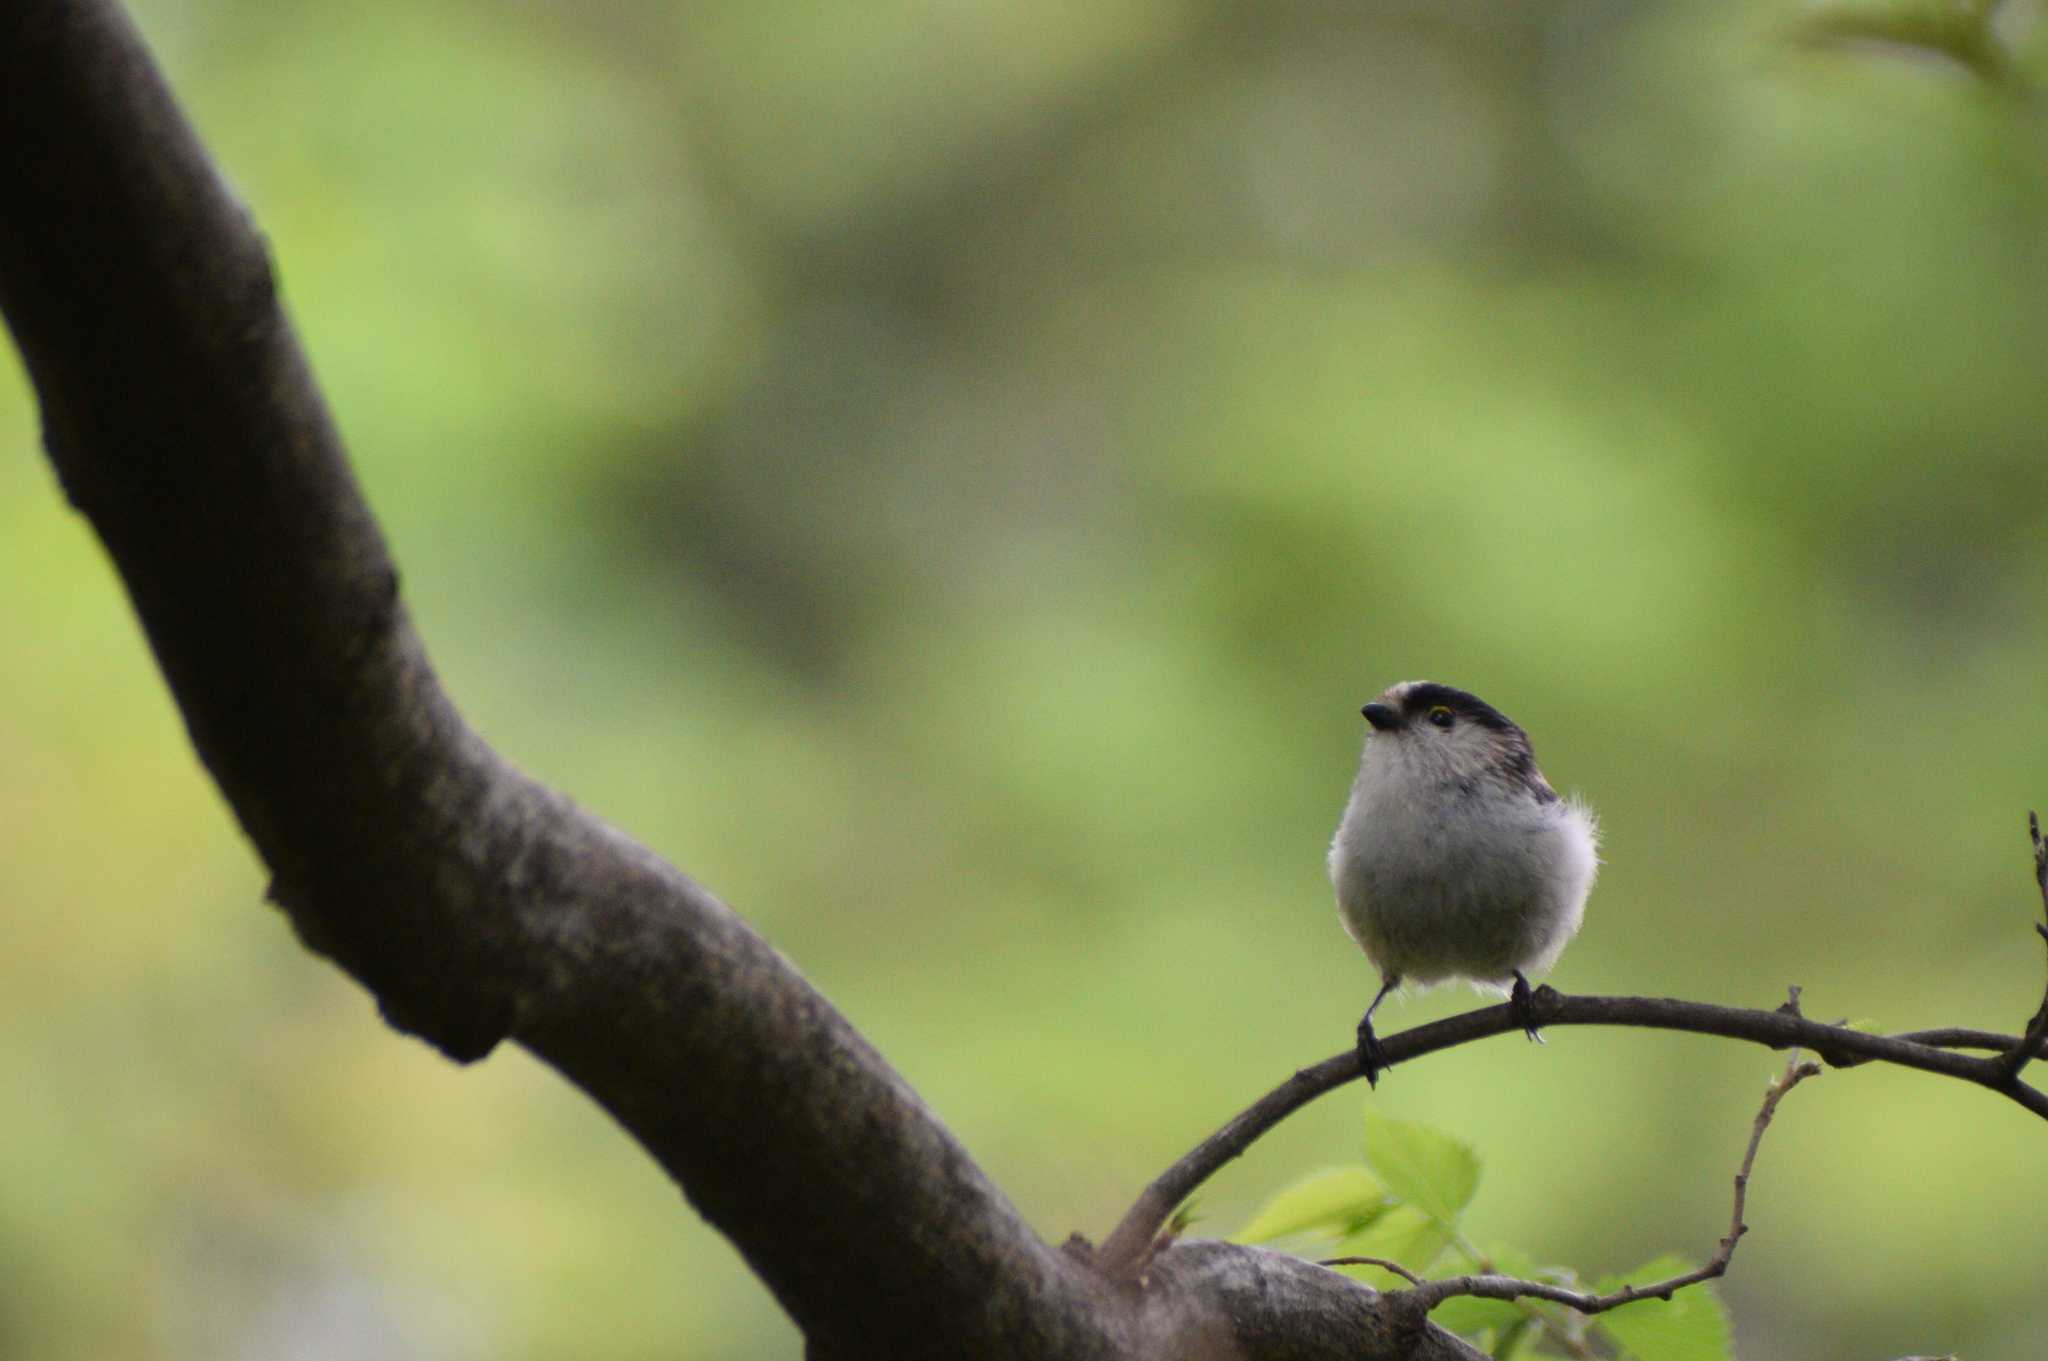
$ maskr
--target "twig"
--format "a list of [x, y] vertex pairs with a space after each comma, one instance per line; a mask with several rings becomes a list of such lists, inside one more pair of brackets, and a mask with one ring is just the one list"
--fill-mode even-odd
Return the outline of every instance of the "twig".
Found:
[[[1911, 1043], [1942, 1049], [1977, 1049], [2008, 1053], [2017, 1042], [2012, 1035], [1961, 1027], [1943, 1027], [1898, 1033], [1891, 1038]], [[1861, 1056], [1847, 1055], [1835, 1062], [1832, 1067], [1843, 1068], [1859, 1066], [1872, 1060]], [[2031, 1056], [2037, 1058], [2048, 1057], [2048, 1041]]]
[[1321, 1260], [1318, 1264], [1327, 1267], [1350, 1265], [1362, 1265], [1382, 1268], [1407, 1280], [1414, 1286], [1420, 1287], [1427, 1284], [1422, 1278], [1399, 1263], [1391, 1260], [1372, 1256], [1354, 1255]]
[[[2029, 1023], [2026, 1034], [1996, 1061], [2009, 1078], [2016, 1078], [2029, 1060], [2037, 1055], [2044, 1039], [2048, 1039], [2048, 995], [2044, 995], [2043, 1002]], [[2028, 825], [2033, 851], [2035, 878], [2043, 902], [2044, 920], [2048, 920], [2048, 842], [2044, 842], [2037, 811], [2029, 810]], [[2048, 924], [2037, 924], [2035, 929], [2048, 941]]]
[[1584, 1314], [1596, 1314], [1646, 1298], [1670, 1299], [1677, 1290], [1724, 1275], [1740, 1238], [1748, 1231], [1744, 1219], [1748, 1183], [1761, 1140], [1780, 1102], [1797, 1084], [1822, 1072], [1820, 1064], [1801, 1060], [1796, 1050], [1782, 1075], [1771, 1085], [1757, 1114], [1735, 1179], [1730, 1229], [1708, 1262], [1700, 1268], [1645, 1285], [1628, 1285], [1604, 1295], [1501, 1275], [1471, 1275], [1434, 1280], [1398, 1294], [1412, 1308], [1425, 1313], [1452, 1297], [1467, 1296], [1499, 1300], [1538, 1299], [1564, 1305]]

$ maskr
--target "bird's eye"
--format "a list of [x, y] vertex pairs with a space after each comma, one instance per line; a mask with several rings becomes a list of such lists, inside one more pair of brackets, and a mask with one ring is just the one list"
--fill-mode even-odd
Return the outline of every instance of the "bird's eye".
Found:
[[1452, 710], [1445, 706], [1439, 705], [1431, 708], [1427, 716], [1430, 723], [1441, 728], [1450, 728], [1455, 720]]

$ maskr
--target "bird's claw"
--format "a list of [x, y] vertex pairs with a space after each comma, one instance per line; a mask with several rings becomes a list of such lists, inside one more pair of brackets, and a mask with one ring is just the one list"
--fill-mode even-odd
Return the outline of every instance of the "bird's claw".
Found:
[[1390, 1065], [1385, 1051], [1372, 1026], [1370, 1015], [1359, 1022], [1357, 1034], [1357, 1052], [1362, 1073], [1370, 1086], [1376, 1087], [1378, 1076]]
[[1522, 1026], [1529, 1040], [1540, 1044], [1544, 1042], [1537, 1022], [1532, 991], [1527, 979], [1517, 970], [1514, 974], [1514, 983], [1509, 996], [1509, 1005], [1515, 1018]]

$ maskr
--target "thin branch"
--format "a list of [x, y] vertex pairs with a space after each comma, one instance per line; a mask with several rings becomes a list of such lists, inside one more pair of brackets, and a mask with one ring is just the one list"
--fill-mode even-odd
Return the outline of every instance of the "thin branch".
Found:
[[1317, 1265], [1328, 1267], [1351, 1265], [1373, 1266], [1386, 1270], [1405, 1279], [1414, 1286], [1421, 1287], [1427, 1284], [1421, 1277], [1399, 1263], [1389, 1259], [1362, 1255], [1352, 1255], [1320, 1260]]
[[[2001, 1033], [1962, 1027], [1942, 1027], [1899, 1033], [1891, 1038], [1935, 1048], [1958, 1049], [1978, 1049], [2008, 1053], [2016, 1043], [2015, 1037]], [[1858, 1067], [1871, 1060], [1852, 1054], [1831, 1065], [1838, 1068]], [[2031, 1056], [2035, 1058], [2048, 1057], [2048, 1040]]]
[[[1833, 1068], [1880, 1061], [1981, 1085], [2048, 1120], [2048, 1096], [2006, 1071], [1999, 1058], [1975, 1058], [1953, 1050], [1985, 1047], [2005, 1054], [2022, 1042], [2017, 1036], [1955, 1029], [1886, 1036], [1810, 1020], [1785, 1007], [1763, 1011], [1669, 998], [1566, 996], [1545, 985], [1534, 992], [1530, 1001], [1540, 1026], [1613, 1025], [1667, 1030], [1749, 1041], [1774, 1049], [1805, 1048]], [[1150, 1184], [1102, 1245], [1098, 1263], [1113, 1276], [1126, 1279], [1173, 1208], [1280, 1121], [1313, 1100], [1361, 1076], [1355, 1049], [1302, 1069], [1214, 1132]], [[1504, 1003], [1457, 1015], [1386, 1037], [1382, 1044], [1390, 1066], [1491, 1036], [1522, 1032], [1523, 1023]]]
[[[2048, 995], [2044, 995], [2043, 1002], [2029, 1023], [2026, 1034], [1999, 1059], [1999, 1064], [2009, 1077], [2016, 1078], [2029, 1060], [2038, 1054], [2044, 1039], [2048, 1039]], [[2037, 811], [2029, 810], [2028, 827], [2033, 850], [2034, 872], [2044, 911], [2044, 920], [2048, 920], [2048, 842], [2044, 842]], [[2048, 924], [2037, 924], [2035, 929], [2048, 941]]]
[[1471, 1275], [1434, 1280], [1397, 1294], [1421, 1312], [1426, 1313], [1452, 1297], [1467, 1296], [1506, 1301], [1537, 1299], [1563, 1305], [1590, 1316], [1647, 1298], [1670, 1300], [1676, 1291], [1724, 1275], [1747, 1226], [1744, 1221], [1748, 1183], [1763, 1136], [1783, 1098], [1801, 1082], [1822, 1072], [1821, 1065], [1800, 1059], [1796, 1050], [1782, 1075], [1772, 1083], [1753, 1122], [1747, 1145], [1734, 1180], [1733, 1206], [1729, 1231], [1705, 1265], [1660, 1281], [1642, 1285], [1629, 1284], [1607, 1294], [1572, 1290], [1549, 1284], [1499, 1275]]

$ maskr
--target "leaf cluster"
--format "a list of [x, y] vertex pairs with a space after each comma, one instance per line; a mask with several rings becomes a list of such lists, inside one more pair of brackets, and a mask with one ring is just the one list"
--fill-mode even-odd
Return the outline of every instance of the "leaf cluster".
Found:
[[[1543, 1264], [1515, 1245], [1476, 1246], [1465, 1234], [1464, 1217], [1480, 1185], [1480, 1159], [1469, 1145], [1435, 1129], [1386, 1117], [1368, 1107], [1364, 1121], [1363, 1163], [1318, 1170], [1274, 1194], [1232, 1238], [1238, 1243], [1278, 1245], [1323, 1260], [1372, 1257], [1397, 1264], [1414, 1277], [1503, 1274], [1601, 1293], [1667, 1278], [1690, 1268], [1677, 1257], [1662, 1256], [1626, 1272], [1588, 1281], [1571, 1267]], [[1612, 1356], [1646, 1361], [1726, 1361], [1733, 1356], [1729, 1320], [1710, 1284], [1679, 1291], [1669, 1300], [1646, 1299], [1590, 1318], [1548, 1301], [1451, 1297], [1434, 1308], [1431, 1318], [1503, 1361]], [[1414, 1283], [1384, 1267], [1345, 1262], [1335, 1268], [1389, 1292]]]

